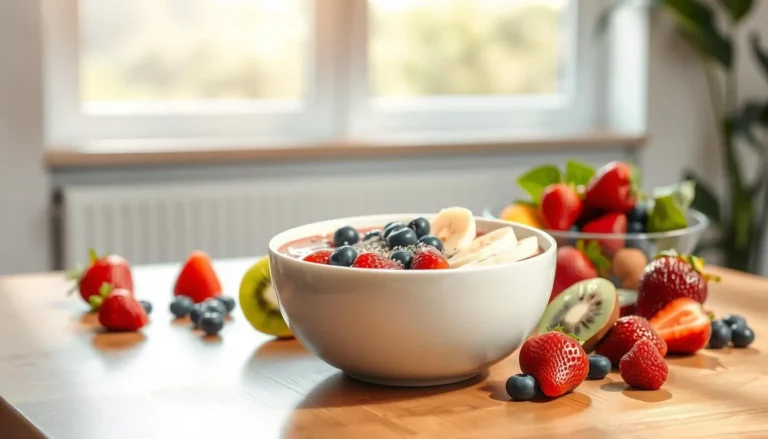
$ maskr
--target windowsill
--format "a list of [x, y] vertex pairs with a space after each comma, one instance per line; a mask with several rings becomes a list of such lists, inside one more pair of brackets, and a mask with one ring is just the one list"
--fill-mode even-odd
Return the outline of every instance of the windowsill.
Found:
[[431, 135], [421, 139], [416, 137], [369, 140], [357, 139], [306, 142], [274, 142], [259, 144], [253, 140], [245, 141], [219, 139], [207, 140], [158, 139], [154, 140], [117, 140], [67, 146], [49, 147], [45, 153], [45, 161], [48, 168], [141, 166], [146, 165], [211, 164], [274, 161], [286, 161], [367, 158], [398, 156], [462, 154], [485, 154], [558, 150], [565, 149], [590, 150], [643, 147], [647, 137], [642, 134], [631, 134], [608, 131], [594, 131], [589, 133], [558, 135], [495, 136], [489, 135], [457, 140], [455, 135], [436, 137]]

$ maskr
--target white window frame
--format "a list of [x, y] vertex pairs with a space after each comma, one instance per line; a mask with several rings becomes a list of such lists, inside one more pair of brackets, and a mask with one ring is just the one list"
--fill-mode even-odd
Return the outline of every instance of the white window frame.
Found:
[[384, 138], [394, 132], [404, 135], [439, 133], [462, 133], [470, 136], [491, 131], [513, 135], [529, 133], [581, 133], [594, 130], [602, 119], [600, 111], [604, 97], [601, 86], [604, 62], [592, 35], [597, 17], [609, 0], [572, 0], [567, 19], [569, 29], [577, 28], [575, 38], [567, 38], [566, 78], [573, 80], [566, 84], [565, 96], [513, 97], [444, 97], [420, 99], [406, 105], [369, 99], [367, 68], [367, 0], [314, 0], [310, 61], [307, 76], [307, 95], [301, 104], [220, 104], [203, 108], [179, 108], [176, 113], [138, 113], [129, 108], [112, 108], [112, 112], [89, 114], [81, 107], [79, 88], [79, 21], [78, 0], [45, 0], [44, 32], [45, 43], [46, 135], [48, 143], [55, 145], [117, 139], [252, 139], [264, 144], [287, 140], [321, 140], [354, 138]]

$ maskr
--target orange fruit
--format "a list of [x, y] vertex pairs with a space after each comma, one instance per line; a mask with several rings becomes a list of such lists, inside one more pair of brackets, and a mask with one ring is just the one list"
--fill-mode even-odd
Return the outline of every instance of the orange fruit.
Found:
[[516, 203], [509, 205], [503, 209], [500, 215], [500, 218], [506, 221], [521, 223], [533, 227], [543, 229], [543, 222], [540, 218], [538, 208], [528, 205]]

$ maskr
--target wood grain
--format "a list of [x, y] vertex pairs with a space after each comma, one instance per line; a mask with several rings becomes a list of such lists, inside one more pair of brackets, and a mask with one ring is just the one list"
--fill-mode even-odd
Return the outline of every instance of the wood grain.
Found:
[[[446, 387], [411, 389], [377, 387], [353, 381], [305, 352], [297, 341], [274, 341], [253, 331], [238, 310], [219, 338], [205, 338], [191, 329], [188, 321], [173, 321], [167, 309], [176, 265], [136, 268], [137, 296], [150, 299], [155, 306], [151, 324], [138, 334], [110, 334], [99, 331], [94, 317], [77, 297], [64, 297], [67, 286], [60, 273], [0, 278], [0, 394], [6, 405], [0, 405], [0, 439], [37, 437], [32, 425], [47, 437], [67, 439], [212, 437], [231, 438], [416, 438], [567, 437], [571, 438], [660, 437], [768, 437], [768, 321], [768, 280], [722, 270], [723, 282], [712, 288], [709, 305], [718, 314], [733, 312], [746, 316], [758, 337], [752, 348], [702, 352], [694, 356], [669, 358], [670, 378], [661, 391], [647, 392], [628, 389], [616, 372], [599, 381], [585, 382], [573, 393], [555, 400], [518, 403], [508, 401], [503, 388], [506, 377], [519, 371], [516, 354], [504, 360], [479, 379]], [[235, 296], [240, 277], [252, 260], [217, 263], [226, 292]], [[11, 425], [11, 406], [27, 421]]]

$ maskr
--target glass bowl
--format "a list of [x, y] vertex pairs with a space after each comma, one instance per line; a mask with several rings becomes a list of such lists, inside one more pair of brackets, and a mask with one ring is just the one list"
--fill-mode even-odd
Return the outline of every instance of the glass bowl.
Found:
[[[672, 250], [682, 254], [691, 254], [694, 250], [709, 224], [708, 218], [699, 211], [689, 209], [686, 214], [688, 224], [686, 228], [664, 232], [615, 234], [585, 233], [577, 231], [544, 230], [555, 239], [559, 249], [568, 246], [574, 247], [586, 254], [594, 266], [598, 276], [611, 280], [619, 291], [622, 315], [631, 313], [636, 297], [636, 292], [644, 269], [648, 262], [660, 252]], [[582, 279], [566, 274], [574, 265], [567, 266], [570, 258], [564, 256], [558, 260], [552, 298], [572, 284]], [[501, 209], [484, 209], [482, 216], [497, 220]]]

